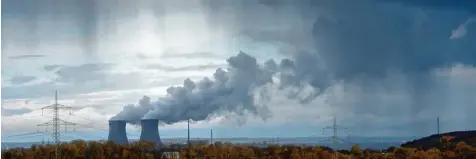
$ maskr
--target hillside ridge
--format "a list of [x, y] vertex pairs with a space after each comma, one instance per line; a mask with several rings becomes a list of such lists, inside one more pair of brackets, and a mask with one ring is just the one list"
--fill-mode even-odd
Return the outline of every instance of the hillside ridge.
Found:
[[462, 141], [471, 146], [476, 146], [476, 130], [472, 130], [468, 131], [456, 131], [439, 134], [435, 134], [422, 138], [407, 142], [402, 144], [401, 147], [414, 148], [420, 148], [425, 150], [436, 147], [441, 144], [441, 138], [445, 136], [449, 136], [453, 138], [449, 141], [453, 144], [455, 144]]

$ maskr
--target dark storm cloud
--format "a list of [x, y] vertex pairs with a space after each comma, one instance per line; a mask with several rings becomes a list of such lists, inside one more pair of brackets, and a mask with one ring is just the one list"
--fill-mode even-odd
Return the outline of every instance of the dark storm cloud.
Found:
[[[476, 46], [470, 42], [476, 40], [475, 33], [469, 33], [465, 39], [457, 42], [450, 41], [451, 31], [467, 20], [472, 14], [466, 10], [462, 11], [448, 12], [435, 9], [422, 9], [407, 7], [401, 3], [387, 3], [375, 0], [347, 1], [340, 0], [332, 1], [300, 1], [293, 3], [286, 1], [263, 1], [261, 3], [275, 10], [280, 15], [288, 12], [280, 13], [280, 9], [292, 8], [303, 16], [302, 21], [313, 21], [312, 27], [308, 32], [313, 38], [310, 44], [308, 39], [292, 38], [282, 38], [287, 36], [292, 37], [295, 32], [290, 32], [288, 36], [283, 30], [256, 30], [244, 32], [249, 36], [258, 41], [278, 41], [295, 46], [298, 50], [303, 48], [294, 43], [306, 43], [315, 49], [309, 53], [320, 58], [313, 58], [323, 63], [335, 79], [342, 79], [349, 82], [358, 77], [364, 76], [369, 79], [382, 78], [391, 70], [397, 70], [409, 75], [424, 74], [435, 68], [446, 67], [456, 63], [460, 63], [472, 65], [476, 63]], [[304, 55], [299, 51], [293, 58], [297, 59]], [[291, 30], [300, 27], [299, 25], [290, 26]], [[455, 2], [454, 6], [462, 6]], [[308, 66], [312, 68], [316, 66]]]
[[[314, 54], [318, 54], [333, 72], [337, 78], [348, 79], [363, 74], [376, 77], [384, 75], [390, 69], [398, 69], [410, 73], [428, 72], [432, 68], [444, 67], [459, 62], [467, 64], [474, 64], [476, 60], [476, 54], [473, 53], [476, 48], [470, 41], [475, 41], [474, 35], [457, 43], [449, 41], [451, 31], [467, 20], [472, 13], [467, 12], [443, 12], [436, 9], [428, 9], [424, 10], [406, 7], [400, 3], [385, 3], [374, 0], [348, 1], [339, 0], [335, 1], [299, 1], [299, 3], [293, 3], [277, 0], [279, 1], [260, 1], [268, 6], [277, 9], [281, 9], [285, 6], [293, 6], [307, 16], [313, 17], [315, 21], [312, 27], [313, 43], [315, 50]], [[265, 31], [248, 32], [255, 40], [269, 41], [276, 40], [289, 43], [286, 38], [276, 38], [272, 31]], [[456, 2], [452, 3], [454, 7], [475, 2], [465, 1], [460, 4]], [[324, 8], [324, 11], [320, 11], [315, 8]], [[308, 4], [315, 7], [301, 5]], [[428, 5], [434, 4], [429, 1]], [[286, 37], [285, 34], [279, 37]], [[440, 4], [435, 1], [435, 5]], [[283, 32], [273, 32], [279, 34]]]
[[455, 11], [466, 11], [476, 13], [476, 1], [472, 0], [379, 0], [382, 2], [386, 2], [401, 3], [405, 5], [418, 7], [430, 9], [446, 10]]
[[[459, 43], [454, 43], [448, 40], [451, 34], [451, 31], [468, 18], [468, 14], [450, 13], [433, 13], [431, 12], [425, 13], [427, 18], [421, 19], [417, 16], [420, 11], [403, 7], [375, 3], [370, 6], [363, 4], [359, 4], [355, 3], [355, 5], [343, 6], [341, 11], [331, 14], [338, 20], [335, 21], [324, 18], [319, 18], [314, 25], [313, 33], [316, 43], [316, 47], [320, 54], [336, 74], [337, 77], [344, 78], [354, 77], [359, 74], [374, 75], [378, 76], [383, 74], [392, 68], [398, 69], [408, 73], [424, 73], [434, 68], [443, 67], [456, 63], [475, 64], [476, 62], [475, 46], [470, 44], [469, 41], [474, 41], [476, 37], [472, 36]], [[358, 11], [359, 14], [352, 14]], [[391, 16], [391, 21], [387, 18]]]
[[[468, 104], [476, 102], [469, 99], [470, 94], [460, 95], [457, 99], [465, 102], [456, 102], [451, 96], [458, 96], [459, 92], [475, 89], [471, 84], [466, 84], [467, 89], [456, 91], [451, 88], [456, 83], [450, 82], [451, 78], [437, 77], [433, 75], [435, 69], [440, 68], [451, 67], [458, 63], [472, 66], [476, 65], [476, 47], [473, 43], [476, 39], [475, 27], [468, 27], [468, 32], [465, 38], [460, 39], [456, 42], [449, 39], [453, 30], [473, 15], [471, 10], [465, 9], [464, 5], [455, 4], [446, 8], [454, 8], [448, 11], [438, 7], [420, 8], [410, 7], [396, 3], [388, 3], [366, 0], [364, 1], [334, 1], [326, 3], [315, 2], [316, 7], [325, 8], [325, 12], [314, 12], [316, 16], [312, 31], [314, 41], [315, 55], [321, 57], [316, 60], [323, 62], [334, 80], [343, 80], [346, 84], [345, 95], [340, 100], [347, 101], [334, 106], [341, 112], [350, 112], [356, 115], [353, 120], [354, 124], [361, 125], [368, 125], [368, 128], [376, 127], [371, 120], [379, 120], [383, 117], [392, 116], [387, 122], [408, 120], [408, 130], [424, 134], [428, 132], [427, 128], [417, 123], [427, 123], [438, 116], [442, 116], [456, 105], [460, 105], [462, 110], [468, 110]], [[463, 111], [459, 118], [472, 119], [467, 111]], [[367, 116], [376, 116], [370, 120], [361, 120]], [[309, 75], [318, 75], [318, 72], [310, 71]], [[304, 67], [311, 68], [316, 67], [311, 65], [303, 65]], [[421, 113], [428, 114], [422, 117]], [[425, 5], [430, 6], [430, 2]]]
[[[394, 120], [407, 119], [417, 122], [440, 115], [451, 109], [450, 104], [455, 102], [449, 97], [459, 93], [451, 88], [458, 84], [451, 82], [453, 77], [434, 77], [434, 69], [452, 67], [456, 64], [464, 64], [470, 67], [476, 65], [476, 45], [473, 44], [476, 39], [475, 25], [466, 25], [468, 31], [465, 37], [457, 40], [451, 40], [452, 31], [469, 19], [474, 16], [475, 1], [464, 0], [460, 1], [398, 1], [362, 0], [356, 1], [336, 0], [332, 1], [320, 0], [287, 1], [283, 0], [261, 0], [259, 4], [251, 2], [237, 3], [231, 10], [236, 15], [237, 25], [243, 24], [247, 26], [237, 27], [239, 32], [259, 42], [273, 43], [278, 42], [292, 46], [297, 50], [284, 55], [292, 55], [280, 63], [286, 68], [292, 69], [294, 73], [282, 76], [281, 82], [297, 85], [303, 82], [308, 83], [315, 88], [323, 90], [332, 86], [335, 81], [343, 81], [346, 86], [346, 95], [340, 100], [353, 101], [334, 106], [336, 110], [358, 114], [355, 118], [362, 118], [366, 115], [375, 116], [392, 116]], [[210, 1], [211, 8], [216, 11], [229, 7], [225, 1]], [[417, 118], [418, 114], [427, 112], [432, 109], [440, 111], [431, 111], [425, 118]], [[470, 95], [463, 95], [460, 99], [467, 99]], [[471, 85], [467, 85], [468, 90], [475, 89]], [[398, 113], [394, 111], [398, 109], [406, 110]], [[307, 31], [307, 23], [312, 23]], [[310, 39], [302, 35], [311, 35]], [[287, 26], [280, 28], [271, 26]], [[300, 16], [290, 16], [298, 13]], [[250, 25], [250, 21], [257, 22]]]
[[[382, 110], [394, 116], [398, 113], [391, 113], [391, 108], [396, 107], [407, 110], [397, 114], [411, 119], [416, 122], [423, 119], [418, 118], [419, 113], [433, 109], [445, 110], [451, 108], [447, 103], [449, 93], [443, 82], [437, 83], [432, 75], [434, 68], [449, 67], [457, 63], [476, 65], [476, 47], [470, 41], [476, 41], [475, 34], [469, 35], [457, 43], [450, 41], [451, 31], [468, 18], [469, 14], [465, 13], [449, 13], [433, 11], [423, 11], [399, 6], [376, 3], [365, 4], [357, 3], [351, 5], [339, 7], [338, 12], [329, 13], [334, 20], [327, 18], [318, 18], [314, 25], [313, 32], [316, 49], [335, 79], [339, 79], [362, 86], [366, 92], [372, 92], [365, 101], [362, 95], [355, 92], [354, 96], [360, 97], [358, 102], [340, 106], [346, 108], [342, 111], [350, 110], [357, 114], [370, 114], [383, 116], [376, 110]], [[390, 104], [391, 100], [385, 100], [381, 102], [378, 94], [399, 95], [388, 90], [399, 90], [401, 95], [406, 93], [407, 97], [399, 100], [409, 101], [395, 107]], [[376, 90], [371, 88], [389, 88], [397, 83], [377, 85], [371, 83], [381, 83], [386, 80], [392, 80], [390, 74], [397, 69], [404, 77], [399, 81], [395, 81], [402, 87], [385, 90]], [[433, 117], [440, 115], [444, 112], [433, 112]], [[359, 113], [359, 110], [368, 110], [363, 112]], [[422, 127], [413, 127], [414, 130]]]
[[[99, 15], [97, 6], [101, 5], [94, 0], [71, 0], [65, 1], [45, 0], [41, 1], [31, 0], [2, 0], [2, 19], [5, 23], [1, 28], [7, 28], [12, 32], [7, 32], [2, 39], [6, 41], [7, 44], [20, 41], [27, 47], [34, 47], [48, 39], [48, 41], [56, 39], [59, 37], [67, 37], [63, 35], [71, 35], [80, 37], [81, 44], [84, 52], [89, 55], [95, 53], [96, 45], [97, 43], [96, 38], [97, 24]], [[21, 22], [23, 30], [17, 30], [13, 22]], [[50, 23], [41, 23], [47, 19]], [[69, 23], [67, 26], [61, 21]], [[20, 35], [16, 34], [21, 31]], [[45, 24], [48, 27], [45, 29]]]

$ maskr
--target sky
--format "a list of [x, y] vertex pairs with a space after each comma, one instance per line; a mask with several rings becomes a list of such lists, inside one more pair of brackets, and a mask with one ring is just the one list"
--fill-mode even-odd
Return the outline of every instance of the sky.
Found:
[[[476, 106], [476, 53], [476, 2], [469, 0], [450, 2], [446, 1], [360, 0], [356, 1], [336, 0], [261, 0], [225, 1], [211, 0], [159, 0], [118, 1], [106, 0], [72, 0], [68, 1], [2, 0], [2, 82], [2, 134], [15, 134], [45, 130], [36, 126], [51, 119], [52, 111], [40, 108], [54, 103], [54, 90], [58, 90], [60, 104], [72, 107], [71, 111], [61, 111], [61, 118], [67, 121], [78, 123], [76, 134], [85, 139], [97, 139], [93, 136], [107, 136], [108, 120], [115, 116], [126, 117], [146, 104], [147, 112], [137, 114], [139, 119], [146, 114], [171, 123], [161, 123], [159, 130], [163, 137], [186, 137], [186, 122], [182, 119], [187, 117], [197, 119], [191, 123], [192, 136], [207, 137], [209, 129], [214, 129], [215, 137], [274, 137], [330, 136], [329, 132], [323, 134], [321, 129], [332, 124], [332, 115], [337, 116], [337, 122], [353, 136], [425, 136], [436, 132], [436, 118], [440, 117], [442, 131], [474, 129]], [[140, 128], [131, 123], [126, 127], [131, 139], [137, 136]], [[213, 87], [202, 89], [205, 77], [212, 79]], [[144, 105], [142, 101], [145, 94], [150, 98]], [[203, 104], [184, 104], [184, 100]], [[225, 70], [222, 77], [218, 68]], [[122, 109], [132, 103], [131, 109]], [[177, 89], [170, 89], [171, 86], [181, 86]], [[83, 135], [87, 132], [97, 135]]]

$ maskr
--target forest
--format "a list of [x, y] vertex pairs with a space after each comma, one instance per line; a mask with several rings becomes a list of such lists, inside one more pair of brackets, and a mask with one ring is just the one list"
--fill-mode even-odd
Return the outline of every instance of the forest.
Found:
[[[463, 141], [453, 142], [454, 137], [450, 136], [441, 136], [439, 140], [438, 144], [433, 147], [428, 149], [405, 147], [391, 147], [385, 150], [377, 150], [361, 149], [358, 145], [354, 145], [350, 150], [340, 150], [336, 151], [330, 148], [324, 147], [292, 146], [286, 146], [270, 145], [266, 148], [259, 148], [255, 147], [234, 145], [230, 143], [217, 143], [209, 145], [201, 144], [191, 145], [190, 148], [183, 148], [179, 149], [177, 145], [170, 145], [167, 149], [177, 149], [177, 156], [172, 155], [166, 156], [164, 152], [158, 152], [154, 151], [154, 144], [145, 142], [137, 142], [127, 145], [118, 145], [111, 142], [103, 141], [87, 141], [78, 140], [67, 143], [63, 143], [58, 147], [58, 151], [62, 159], [142, 159], [165, 158], [230, 159], [240, 158], [247, 159], [334, 159], [344, 159], [445, 159], [449, 158], [468, 159], [476, 159], [476, 146], [467, 144]], [[1, 159], [49, 159], [55, 157], [55, 145], [34, 145], [29, 148], [15, 148], [2, 151]]]

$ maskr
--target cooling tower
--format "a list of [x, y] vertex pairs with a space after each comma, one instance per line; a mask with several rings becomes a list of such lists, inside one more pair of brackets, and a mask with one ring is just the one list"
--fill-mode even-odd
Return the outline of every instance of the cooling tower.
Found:
[[117, 144], [128, 144], [128, 140], [126, 132], [126, 122], [121, 120], [109, 120], [109, 133], [108, 140], [111, 141], [112, 141]]
[[162, 145], [158, 130], [158, 120], [156, 119], [145, 119], [141, 120], [141, 126], [142, 128], [141, 132], [140, 141], [144, 141], [153, 142], [155, 143], [155, 147], [156, 149], [160, 149]]

